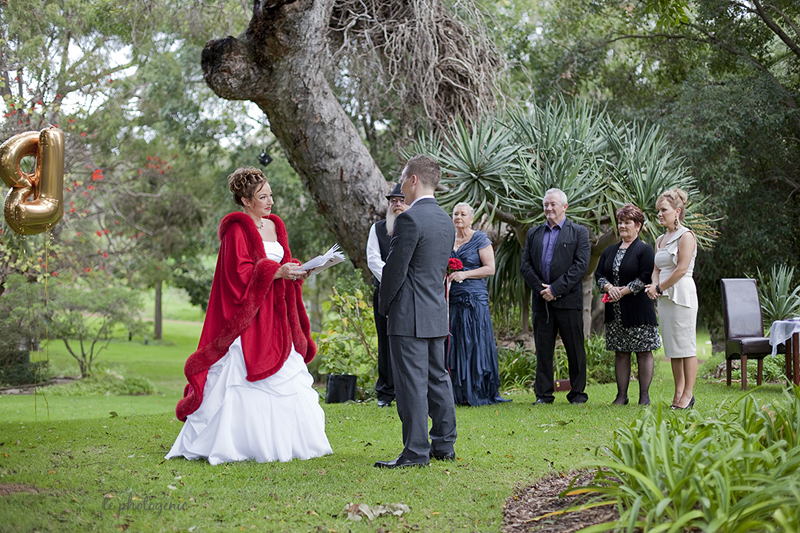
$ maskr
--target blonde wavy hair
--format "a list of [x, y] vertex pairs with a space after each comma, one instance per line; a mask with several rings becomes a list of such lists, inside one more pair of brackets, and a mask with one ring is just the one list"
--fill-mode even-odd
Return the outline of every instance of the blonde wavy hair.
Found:
[[679, 210], [678, 218], [682, 223], [685, 218], [686, 209], [685, 208], [688, 198], [686, 192], [679, 188], [669, 190], [665, 191], [657, 198], [656, 207], [663, 201], [667, 201], [674, 209]]

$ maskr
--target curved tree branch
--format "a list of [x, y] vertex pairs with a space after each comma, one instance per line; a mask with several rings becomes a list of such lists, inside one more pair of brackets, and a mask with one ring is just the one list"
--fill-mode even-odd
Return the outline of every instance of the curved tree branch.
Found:
[[[764, 8], [758, 0], [753, 0], [758, 15], [761, 19], [786, 45], [799, 59], [800, 57], [800, 46], [786, 34], [780, 26], [769, 16]], [[778, 13], [782, 14], [778, 9]], [[797, 31], [796, 26], [794, 31]]]
[[280, 143], [289, 161], [311, 193], [319, 211], [327, 221], [343, 248], [356, 266], [366, 269], [365, 244], [370, 227], [382, 213], [383, 198], [389, 187], [359, 136], [356, 129], [338, 102], [324, 74], [327, 67], [327, 30], [334, 0], [313, 0], [277, 1], [255, 1], [250, 26], [237, 38], [231, 37], [207, 43], [202, 54], [202, 66], [206, 83], [218, 96], [231, 100], [251, 100], [267, 114], [272, 131]]

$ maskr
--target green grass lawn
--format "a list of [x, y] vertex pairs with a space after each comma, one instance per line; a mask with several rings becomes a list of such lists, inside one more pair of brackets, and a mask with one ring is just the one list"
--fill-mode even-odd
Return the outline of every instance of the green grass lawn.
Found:
[[[630, 386], [631, 406], [610, 406], [616, 390], [613, 384], [589, 386], [589, 404], [570, 406], [561, 392], [552, 406], [534, 406], [531, 393], [510, 393], [513, 403], [476, 408], [457, 407], [458, 433], [456, 462], [398, 471], [374, 469], [374, 461], [393, 458], [401, 451], [401, 427], [395, 409], [379, 409], [375, 403], [325, 405], [326, 427], [334, 455], [305, 461], [261, 464], [249, 462], [211, 466], [204, 461], [163, 460], [181, 427], [172, 411], [185, 383], [181, 372], [186, 357], [195, 349], [200, 330], [200, 323], [165, 322], [165, 341], [146, 345], [140, 340], [114, 342], [98, 359], [105, 364], [119, 366], [153, 380], [160, 393], [152, 396], [71, 398], [51, 396], [0, 396], [0, 488], [11, 485], [28, 490], [0, 496], [0, 531], [114, 531], [227, 531], [231, 530], [312, 531], [496, 531], [501, 527], [503, 503], [519, 489], [550, 472], [567, 473], [612, 439], [614, 429], [635, 419], [642, 409], [635, 405], [637, 385]], [[372, 523], [348, 521], [344, 507], [349, 503], [381, 504], [405, 503], [411, 511], [402, 517], [377, 517]], [[696, 392], [698, 410], [709, 411], [722, 401], [735, 401], [741, 391], [718, 383], [699, 382]], [[655, 409], [672, 401], [672, 380], [668, 363], [659, 362], [651, 392]], [[72, 363], [63, 348], [54, 343], [46, 350], [52, 364], [63, 369]], [[781, 385], [768, 385], [752, 392], [761, 401], [770, 402], [780, 395]]]
[[[97, 364], [114, 368], [124, 375], [128, 373], [140, 375], [152, 380], [159, 394], [144, 396], [121, 396], [65, 397], [47, 395], [47, 387], [39, 389], [40, 393], [35, 395], [0, 395], [0, 423], [94, 418], [107, 416], [112, 410], [123, 416], [154, 414], [172, 411], [181, 395], [186, 381], [182, 373], [186, 357], [196, 350], [202, 324], [165, 320], [164, 325], [164, 341], [150, 341], [145, 345], [143, 339], [137, 338], [132, 341], [122, 340], [113, 341], [96, 358]], [[31, 360], [48, 359], [52, 368], [61, 374], [73, 376], [79, 374], [78, 366], [61, 341], [52, 341], [38, 353], [31, 356]]]
[[[165, 286], [162, 295], [162, 315], [164, 319], [172, 320], [191, 321], [203, 322], [205, 314], [199, 307], [191, 305], [188, 296], [184, 290], [173, 287]], [[154, 316], [155, 296], [155, 292], [153, 288], [144, 293], [143, 304], [143, 316], [151, 318]]]

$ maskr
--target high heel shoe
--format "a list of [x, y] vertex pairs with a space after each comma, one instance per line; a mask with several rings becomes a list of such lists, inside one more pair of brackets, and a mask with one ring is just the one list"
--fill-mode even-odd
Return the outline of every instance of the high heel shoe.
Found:
[[617, 402], [618, 398], [613, 401], [612, 404], [613, 405], [626, 405], [629, 403], [629, 399], [626, 397], [624, 401], [621, 403]]
[[693, 395], [688, 405], [686, 407], [682, 407], [678, 405], [673, 404], [670, 409], [677, 410], [684, 410], [688, 409], [693, 408], [693, 407], [695, 403], [695, 399]]

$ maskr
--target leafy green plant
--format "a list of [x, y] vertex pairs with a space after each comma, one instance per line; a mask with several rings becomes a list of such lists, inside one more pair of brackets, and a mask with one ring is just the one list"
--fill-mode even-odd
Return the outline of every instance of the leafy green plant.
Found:
[[[615, 365], [614, 367], [615, 356], [614, 352], [607, 350], [605, 346], [605, 338], [600, 335], [593, 335], [585, 340], [585, 345], [587, 360], [587, 380], [591, 383], [611, 383], [615, 381]], [[635, 360], [635, 355], [631, 357]]]
[[[785, 374], [785, 359], [783, 354], [779, 353], [774, 356], [768, 356], [763, 359], [762, 377], [764, 382], [775, 382], [782, 381]], [[716, 353], [704, 363], [698, 370], [698, 375], [705, 379], [713, 379], [717, 377], [717, 369], [720, 365], [725, 363], [725, 357], [723, 353]], [[752, 383], [756, 383], [757, 373], [757, 360], [748, 360], [748, 381]], [[738, 359], [732, 362], [737, 366], [732, 371], [732, 380], [741, 380], [741, 369], [738, 365]]]
[[174, 268], [172, 273], [174, 286], [185, 290], [189, 297], [191, 305], [199, 306], [204, 312], [206, 312], [214, 273], [213, 269], [207, 268], [198, 260], [195, 260], [182, 262]]
[[357, 375], [359, 387], [366, 388], [374, 383], [377, 361], [377, 336], [372, 307], [367, 298], [371, 289], [356, 272], [340, 279], [333, 288], [330, 299], [322, 304], [322, 308], [330, 317], [324, 325], [317, 341], [318, 351], [322, 359], [319, 366], [319, 371], [325, 374], [348, 374]]
[[796, 504], [800, 482], [800, 386], [785, 392], [783, 400], [761, 406], [751, 394], [746, 394], [729, 406], [725, 401], [711, 415], [692, 410], [682, 414], [661, 409], [647, 412], [628, 426], [616, 430], [613, 446], [599, 450], [599, 457], [589, 462], [587, 466], [597, 469], [595, 484], [585, 490], [602, 495], [596, 505], [615, 500], [620, 512], [620, 520], [587, 527], [584, 532], [616, 530], [673, 531], [696, 530], [722, 532], [776, 531], [775, 522], [795, 527], [800, 521], [800, 512]]
[[536, 358], [534, 352], [525, 348], [516, 347], [514, 348], [498, 348], [498, 354], [499, 372], [501, 383], [501, 389], [506, 390], [512, 389], [525, 390], [531, 387], [536, 373]]
[[794, 282], [794, 275], [795, 269], [786, 265], [772, 265], [769, 274], [763, 273], [757, 268], [756, 278], [758, 283], [758, 291], [762, 309], [764, 326], [765, 330], [769, 330], [773, 321], [787, 319], [800, 315], [800, 286]]
[[26, 360], [27, 351], [19, 351], [17, 352], [0, 357], [0, 384], [15, 385], [30, 384], [46, 382], [50, 378], [49, 363], [45, 360], [33, 362]]
[[[502, 388], [507, 389], [526, 389], [531, 387], [536, 375], [536, 356], [534, 352], [525, 348], [499, 348], [499, 370]], [[602, 336], [594, 335], [584, 341], [587, 355], [587, 378], [594, 383], [610, 383], [615, 381], [614, 366], [614, 354], [605, 349], [605, 342]], [[559, 380], [569, 379], [569, 372], [568, 361], [564, 346], [560, 342], [555, 346], [554, 359], [554, 379]]]
[[647, 123], [615, 124], [610, 114], [587, 99], [566, 100], [559, 97], [539, 105], [535, 103], [512, 107], [503, 115], [489, 115], [468, 123], [457, 119], [439, 139], [426, 134], [420, 137], [414, 147], [416, 153], [427, 153], [441, 162], [443, 191], [438, 197], [445, 210], [462, 201], [474, 206], [476, 218], [488, 214], [487, 223], [497, 228], [500, 243], [496, 252], [496, 274], [488, 281], [494, 305], [504, 307], [517, 306], [529, 308], [529, 293], [519, 271], [520, 258], [527, 230], [545, 219], [541, 204], [546, 190], [556, 186], [568, 195], [570, 220], [588, 227], [592, 244], [592, 261], [596, 261], [606, 246], [614, 242], [614, 210], [633, 199], [646, 215], [645, 227], [652, 237], [660, 226], [656, 223], [655, 200], [664, 189], [681, 186], [693, 200], [685, 223], [697, 234], [701, 247], [710, 244], [716, 236], [711, 221], [699, 211], [708, 209], [688, 169], [676, 155], [671, 142], [657, 127]]
[[565, 348], [562, 343], [558, 342], [555, 347], [554, 354], [554, 359], [553, 363], [554, 375], [554, 380], [565, 380], [569, 379], [569, 371], [568, 360]]
[[712, 379], [716, 377], [716, 372], [719, 365], [725, 362], [725, 357], [723, 353], [713, 353], [712, 356], [698, 367], [698, 377], [705, 379]]

